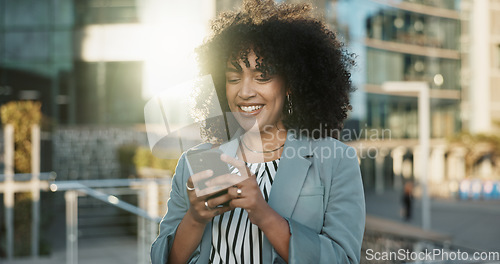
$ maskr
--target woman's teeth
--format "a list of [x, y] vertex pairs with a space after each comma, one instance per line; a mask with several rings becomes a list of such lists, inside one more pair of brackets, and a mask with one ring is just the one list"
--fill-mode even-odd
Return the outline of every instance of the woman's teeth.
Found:
[[245, 112], [252, 112], [261, 108], [262, 108], [262, 105], [258, 105], [260, 106], [240, 106], [240, 109], [244, 111]]

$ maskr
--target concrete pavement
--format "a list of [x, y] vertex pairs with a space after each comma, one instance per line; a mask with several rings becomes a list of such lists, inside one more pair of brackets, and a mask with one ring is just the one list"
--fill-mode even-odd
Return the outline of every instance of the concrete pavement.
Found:
[[[131, 236], [122, 236], [124, 237], [102, 238], [88, 238], [79, 240], [78, 251], [78, 264], [112, 264], [116, 263], [125, 264], [129, 264], [138, 263], [137, 242], [136, 238]], [[14, 264], [66, 264], [66, 249], [64, 247], [55, 249], [50, 256], [43, 256], [37, 259], [27, 258], [17, 258], [13, 261], [0, 260], [1, 263]]]
[[[431, 230], [451, 237], [452, 244], [474, 250], [483, 251], [500, 251], [500, 201], [461, 201], [453, 200], [431, 199]], [[366, 202], [367, 214], [403, 223], [402, 217], [400, 215], [401, 205], [401, 193], [392, 191], [388, 191], [383, 194], [378, 195], [372, 192], [366, 192]], [[413, 218], [407, 223], [416, 227], [421, 227], [421, 203], [419, 199], [414, 199]]]

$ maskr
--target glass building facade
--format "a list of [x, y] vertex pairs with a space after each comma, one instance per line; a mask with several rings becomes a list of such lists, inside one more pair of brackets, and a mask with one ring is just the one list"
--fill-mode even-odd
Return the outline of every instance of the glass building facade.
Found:
[[390, 81], [419, 81], [428, 83], [431, 90], [431, 138], [444, 138], [461, 130], [461, 80], [460, 76], [461, 66], [460, 39], [461, 33], [458, 1], [427, 1], [421, 0], [395, 1], [356, 0], [352, 1], [338, 1], [338, 17], [339, 29], [346, 28], [350, 30], [341, 32], [350, 41], [349, 46], [358, 56], [358, 71], [353, 74], [353, 80], [358, 89], [357, 96], [364, 99], [354, 102], [354, 109], [364, 109], [350, 123], [356, 128], [372, 130], [391, 129], [392, 139], [418, 138], [417, 100], [416, 96], [399, 96], [382, 91], [382, 83]]
[[47, 115], [53, 117], [60, 117], [60, 112], [66, 112], [68, 101], [67, 85], [72, 69], [73, 54], [72, 43], [72, 31], [74, 24], [72, 13], [73, 6], [71, 1], [18, 1], [0, 0], [0, 85], [2, 91], [0, 95], [0, 104], [15, 100], [38, 100], [42, 102], [42, 111]]
[[[142, 89], [142, 61], [124, 58], [109, 60], [104, 56], [100, 59], [89, 59], [85, 55], [86, 46], [92, 38], [96, 39], [94, 32], [96, 27], [105, 27], [109, 25], [133, 25], [139, 23], [138, 1], [133, 0], [111, 1], [79, 0], [36, 0], [24, 0], [20, 1], [0, 0], [0, 104], [14, 100], [31, 100], [42, 101], [42, 113], [49, 118], [51, 124], [131, 124], [143, 122], [142, 109], [144, 102], [141, 97]], [[99, 41], [103, 46], [114, 37], [101, 34]]]
[[[430, 134], [432, 142], [441, 142], [462, 130], [463, 87], [462, 68], [461, 26], [460, 1], [450, 0], [435, 1], [429, 0], [404, 0], [400, 1], [378, 0], [341, 0], [333, 3], [326, 11], [334, 13], [334, 27], [351, 52], [356, 54], [357, 67], [352, 74], [353, 85], [358, 89], [352, 96], [353, 111], [350, 115], [346, 128], [369, 136], [352, 143], [358, 149], [365, 188], [381, 192], [385, 189], [401, 189], [405, 181], [419, 181], [419, 165], [418, 138], [419, 134], [418, 119], [418, 95], [396, 93], [384, 91], [383, 84], [387, 82], [426, 82], [430, 89]], [[438, 155], [442, 161], [439, 150], [431, 150], [432, 155]], [[445, 177], [446, 171], [438, 171], [439, 177]]]

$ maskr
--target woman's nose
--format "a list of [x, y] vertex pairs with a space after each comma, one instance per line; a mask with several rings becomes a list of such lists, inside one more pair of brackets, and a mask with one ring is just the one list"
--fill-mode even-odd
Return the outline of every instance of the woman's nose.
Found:
[[252, 82], [251, 78], [244, 78], [240, 89], [238, 95], [239, 97], [243, 99], [247, 99], [252, 97], [256, 95], [255, 84]]

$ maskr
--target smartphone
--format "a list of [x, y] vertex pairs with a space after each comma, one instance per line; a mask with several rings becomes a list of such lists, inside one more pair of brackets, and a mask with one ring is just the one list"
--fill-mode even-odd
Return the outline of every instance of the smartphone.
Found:
[[[202, 179], [193, 179], [193, 183], [196, 190], [197, 195], [200, 196], [208, 194], [217, 191], [208, 191], [206, 183], [209, 180], [221, 175], [230, 174], [229, 165], [221, 160], [220, 157], [223, 152], [218, 149], [210, 149], [208, 150], [196, 150], [188, 151], [186, 155], [188, 167], [190, 174], [192, 175], [205, 170], [211, 170], [215, 173], [210, 178]], [[230, 186], [220, 186], [219, 190], [225, 189]]]

